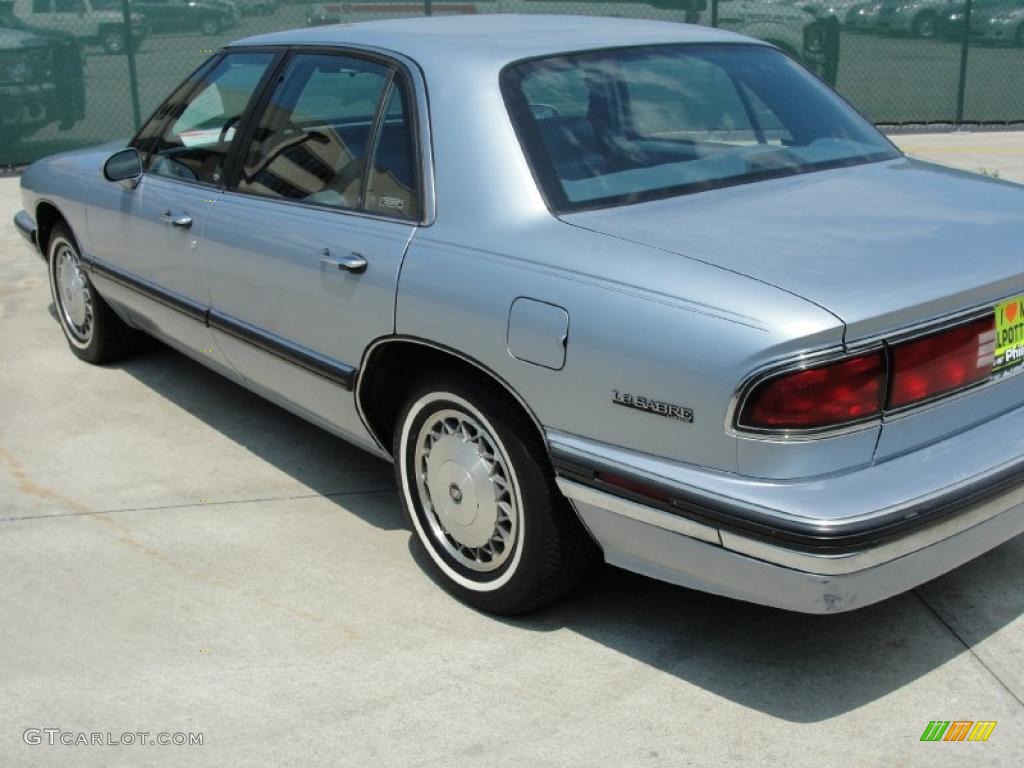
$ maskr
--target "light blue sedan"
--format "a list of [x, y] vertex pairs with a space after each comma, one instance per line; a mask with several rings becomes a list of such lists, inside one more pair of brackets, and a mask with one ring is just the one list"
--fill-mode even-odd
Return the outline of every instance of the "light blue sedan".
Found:
[[57, 315], [73, 354], [99, 365], [130, 353], [140, 333], [151, 334], [256, 392], [393, 463], [402, 506], [437, 578], [460, 599], [483, 610], [516, 614], [566, 594], [596, 558], [676, 584], [797, 611], [834, 613], [868, 605], [940, 575], [1024, 531], [1024, 188], [908, 159], [823, 83], [773, 46], [719, 30], [668, 23], [559, 17], [480, 16], [379, 22], [270, 34], [230, 44], [183, 81], [130, 142], [54, 156], [27, 168], [17, 226], [46, 262]]

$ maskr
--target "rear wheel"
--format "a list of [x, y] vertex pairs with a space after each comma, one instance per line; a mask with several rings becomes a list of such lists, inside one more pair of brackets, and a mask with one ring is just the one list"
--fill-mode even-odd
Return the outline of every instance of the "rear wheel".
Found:
[[935, 37], [937, 30], [937, 17], [935, 13], [929, 11], [920, 14], [915, 18], [912, 24], [912, 32], [915, 37], [927, 39]]
[[401, 411], [394, 437], [395, 471], [403, 507], [417, 538], [429, 556], [430, 567], [450, 593], [475, 608], [499, 614], [516, 614], [541, 607], [569, 591], [583, 577], [597, 550], [556, 486], [543, 446], [532, 425], [513, 403], [485, 383], [449, 374], [431, 376], [413, 389]]
[[221, 25], [218, 19], [212, 17], [208, 17], [201, 22], [200, 30], [204, 35], [211, 36], [219, 34], [221, 31]]
[[51, 293], [61, 326], [72, 352], [79, 358], [95, 364], [110, 362], [124, 356], [133, 350], [138, 334], [124, 324], [96, 292], [80, 260], [80, 253], [74, 239], [64, 225], [59, 224], [54, 227], [48, 243], [48, 259]]

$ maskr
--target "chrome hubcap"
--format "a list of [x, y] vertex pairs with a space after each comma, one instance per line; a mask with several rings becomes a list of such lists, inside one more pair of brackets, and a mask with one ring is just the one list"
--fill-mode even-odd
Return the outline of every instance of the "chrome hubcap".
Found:
[[511, 554], [518, 527], [519, 501], [510, 479], [509, 462], [497, 442], [477, 420], [459, 411], [449, 409], [436, 413], [421, 427], [417, 439], [414, 458], [419, 498], [434, 539], [460, 564], [477, 571], [491, 571], [501, 566]]
[[69, 246], [60, 244], [55, 257], [54, 270], [57, 302], [66, 326], [70, 333], [78, 340], [83, 342], [88, 341], [92, 330], [93, 310], [91, 293], [88, 281], [75, 254]]

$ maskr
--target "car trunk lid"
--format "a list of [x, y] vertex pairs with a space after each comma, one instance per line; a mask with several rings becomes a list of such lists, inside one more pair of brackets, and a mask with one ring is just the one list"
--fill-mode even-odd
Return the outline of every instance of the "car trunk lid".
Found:
[[832, 312], [845, 323], [847, 342], [885, 335], [1024, 292], [1024, 188], [1005, 182], [900, 157], [895, 160], [729, 187], [655, 201], [565, 215], [568, 223], [668, 251], [749, 276], [802, 297]]

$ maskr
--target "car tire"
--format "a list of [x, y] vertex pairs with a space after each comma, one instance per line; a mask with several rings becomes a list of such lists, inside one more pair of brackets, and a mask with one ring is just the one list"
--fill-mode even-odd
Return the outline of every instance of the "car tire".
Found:
[[938, 30], [937, 24], [938, 20], [936, 13], [930, 11], [926, 11], [915, 17], [912, 23], [911, 30], [914, 37], [924, 39], [930, 39], [935, 38]]
[[63, 223], [54, 227], [47, 244], [47, 259], [51, 294], [58, 319], [71, 351], [81, 359], [94, 364], [109, 363], [130, 354], [136, 347], [138, 332], [128, 327], [113, 311], [95, 290], [81, 262], [80, 251], [74, 238]]
[[428, 568], [453, 596], [476, 609], [502, 615], [514, 615], [537, 609], [567, 593], [584, 577], [598, 550], [555, 484], [544, 446], [534, 427], [515, 402], [489, 384], [447, 372], [428, 376], [413, 387], [398, 415], [393, 444], [395, 473], [402, 507], [418, 542], [426, 551]]
[[200, 29], [201, 33], [207, 36], [214, 36], [219, 34], [222, 30], [222, 26], [219, 20], [212, 17], [208, 17], [201, 22]]
[[110, 30], [103, 33], [101, 40], [101, 46], [106, 53], [112, 55], [116, 55], [124, 53], [127, 47], [125, 34], [118, 30]]

